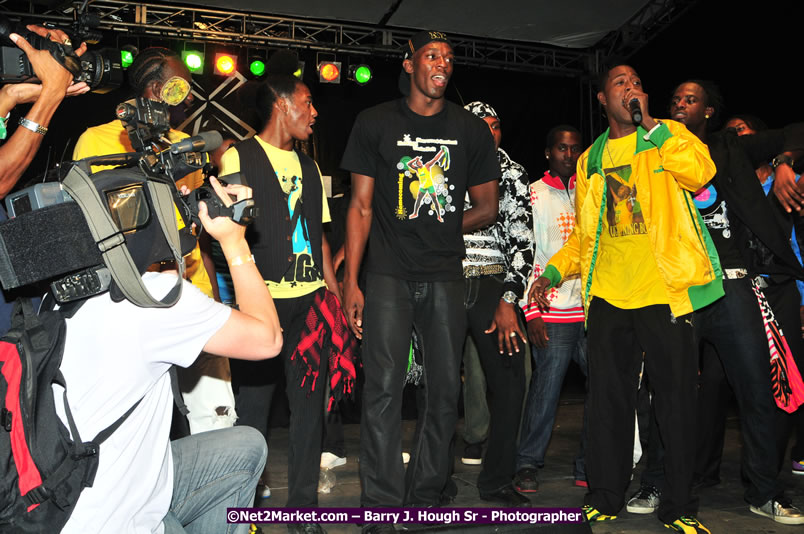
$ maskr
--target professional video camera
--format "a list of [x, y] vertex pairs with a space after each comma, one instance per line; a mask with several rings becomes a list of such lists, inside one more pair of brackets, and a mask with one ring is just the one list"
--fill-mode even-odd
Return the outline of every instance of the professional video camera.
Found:
[[[52, 56], [73, 75], [76, 82], [86, 82], [92, 91], [98, 93], [106, 93], [121, 86], [124, 79], [120, 50], [106, 48], [95, 50], [87, 50], [80, 58], [76, 55], [71, 45], [53, 42], [27, 30], [24, 26], [15, 26], [6, 16], [0, 15], [0, 83], [39, 82], [27, 57], [9, 38], [10, 33], [17, 33], [23, 37], [36, 49], [49, 51]], [[78, 44], [84, 42], [97, 41], [95, 33], [90, 31], [83, 17], [74, 23], [70, 36], [71, 42]]]
[[[6, 290], [49, 280], [51, 292], [59, 303], [85, 298], [110, 290], [114, 300], [127, 299], [142, 307], [169, 307], [178, 299], [181, 283], [177, 280], [177, 290], [161, 300], [154, 299], [145, 289], [140, 275], [155, 263], [173, 260], [183, 275], [183, 256], [193, 248], [196, 239], [190, 232], [190, 221], [197, 220], [198, 200], [206, 201], [211, 216], [225, 215], [242, 224], [248, 224], [255, 215], [253, 200], [240, 201], [227, 208], [208, 184], [182, 197], [174, 181], [204, 166], [207, 157], [202, 152], [213, 150], [221, 144], [221, 136], [216, 132], [208, 132], [171, 144], [165, 137], [169, 129], [167, 104], [139, 98], [118, 106], [117, 115], [125, 124], [135, 153], [91, 157], [74, 162], [61, 183], [38, 184], [7, 196], [6, 205], [10, 220], [0, 224], [0, 282]], [[91, 173], [92, 165], [119, 165], [123, 167]], [[239, 176], [229, 175], [230, 183], [239, 182]]]

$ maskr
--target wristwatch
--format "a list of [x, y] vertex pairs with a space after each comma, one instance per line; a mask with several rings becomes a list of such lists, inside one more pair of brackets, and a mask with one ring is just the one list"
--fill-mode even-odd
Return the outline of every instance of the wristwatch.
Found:
[[504, 292], [501, 298], [504, 302], [511, 304], [515, 304], [518, 300], [517, 296], [515, 292], [509, 290], [509, 291]]
[[780, 165], [784, 164], [788, 164], [792, 167], [794, 163], [793, 158], [786, 154], [780, 154], [773, 158], [771, 165], [775, 169]]

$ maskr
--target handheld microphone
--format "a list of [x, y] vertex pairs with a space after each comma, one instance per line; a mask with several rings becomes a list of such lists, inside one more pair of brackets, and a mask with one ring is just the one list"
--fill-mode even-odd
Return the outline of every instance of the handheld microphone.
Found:
[[170, 145], [170, 152], [173, 154], [179, 154], [189, 152], [208, 152], [217, 149], [222, 143], [222, 137], [219, 131], [211, 131], [203, 132], [196, 136], [191, 137]]
[[642, 113], [640, 106], [639, 100], [637, 98], [633, 98], [628, 105], [632, 120], [634, 124], [641, 124], [643, 118]]

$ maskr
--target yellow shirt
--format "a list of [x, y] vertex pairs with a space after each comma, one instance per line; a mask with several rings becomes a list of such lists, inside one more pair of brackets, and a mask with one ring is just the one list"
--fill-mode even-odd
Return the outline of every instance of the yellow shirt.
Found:
[[[108, 123], [89, 128], [79, 137], [74, 150], [73, 159], [77, 160], [93, 156], [105, 155], [134, 152], [126, 130], [121, 121], [114, 120]], [[186, 271], [185, 276], [194, 285], [211, 298], [213, 294], [210, 280], [202, 260], [198, 244], [185, 258]], [[185, 185], [191, 190], [200, 186], [203, 182], [203, 177], [200, 170], [185, 177], [177, 182], [177, 186]], [[171, 129], [167, 134], [167, 138], [172, 142], [176, 142], [188, 137], [185, 133]], [[91, 171], [96, 172], [113, 167], [110, 166], [93, 166]], [[183, 223], [179, 222], [181, 229]]]
[[[293, 252], [296, 259], [280, 282], [266, 281], [273, 298], [295, 298], [308, 294], [325, 285], [325, 281], [317, 276], [317, 267], [323, 272], [323, 266], [315, 266], [313, 260], [309, 240], [304, 238], [303, 222], [300, 218], [292, 235]], [[287, 197], [289, 214], [291, 218], [302, 193], [301, 166], [296, 151], [286, 151], [270, 145], [257, 136], [255, 137], [269, 159], [276, 173], [276, 178]], [[240, 172], [239, 154], [236, 149], [231, 148], [222, 156], [220, 176], [225, 180], [225, 175]], [[322, 223], [328, 223], [331, 219], [326, 194], [322, 183]]]
[[594, 269], [591, 296], [603, 298], [612, 305], [626, 309], [634, 309], [657, 304], [668, 304], [669, 300], [652, 251], [647, 224], [643, 215], [638, 193], [641, 180], [651, 179], [633, 174], [631, 165], [636, 147], [636, 132], [630, 135], [616, 139], [608, 139], [602, 158], [606, 184], [606, 204], [601, 229], [598, 258]]

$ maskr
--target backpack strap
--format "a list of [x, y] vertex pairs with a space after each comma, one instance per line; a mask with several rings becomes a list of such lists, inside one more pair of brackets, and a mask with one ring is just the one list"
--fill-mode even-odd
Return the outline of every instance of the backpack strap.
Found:
[[174, 404], [181, 415], [186, 417], [189, 413], [189, 410], [185, 403], [184, 403], [179, 384], [177, 369], [175, 365], [171, 366], [169, 371], [170, 375], [171, 387], [174, 399]]

